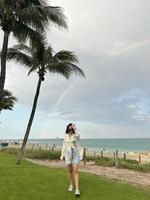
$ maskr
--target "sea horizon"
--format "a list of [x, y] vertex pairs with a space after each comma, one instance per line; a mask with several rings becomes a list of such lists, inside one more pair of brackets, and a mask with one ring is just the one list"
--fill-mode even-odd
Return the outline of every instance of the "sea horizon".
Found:
[[[81, 138], [80, 141], [80, 145], [85, 148], [89, 150], [101, 151], [101, 150], [114, 152], [114, 151], [118, 150], [120, 152], [141, 152], [150, 151], [150, 138]], [[54, 146], [59, 148], [62, 147], [63, 143], [63, 138], [55, 137], [57, 138], [29, 138], [27, 143], [38, 144], [42, 146], [46, 145]], [[18, 142], [18, 143], [22, 142], [22, 139], [0, 139], [1, 142]]]
[[[150, 139], [150, 137], [115, 137], [117, 138], [113, 137], [106, 138], [102, 137], [92, 137], [94, 138], [90, 137], [81, 137], [81, 139]], [[63, 139], [63, 137], [59, 137], [58, 136], [54, 137], [50, 138], [51, 137], [47, 138], [30, 138], [27, 140], [38, 139], [57, 139], [55, 138]], [[0, 140], [16, 140], [14, 139], [19, 140], [24, 140], [21, 138], [0, 138]]]

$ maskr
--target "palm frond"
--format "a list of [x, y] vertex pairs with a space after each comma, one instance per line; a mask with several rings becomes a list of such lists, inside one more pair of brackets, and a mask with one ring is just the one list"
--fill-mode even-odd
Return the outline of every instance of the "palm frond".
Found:
[[32, 4], [32, 5], [29, 6], [22, 9], [18, 10], [16, 14], [17, 14], [17, 16], [21, 21], [24, 24], [32, 28], [34, 28], [38, 31], [42, 31], [42, 32], [46, 30], [48, 28], [48, 24], [49, 24], [44, 12], [43, 11], [41, 6], [37, 6]]
[[78, 62], [78, 57], [72, 52], [64, 50], [63, 50], [59, 52], [54, 55], [54, 59], [58, 59], [58, 61], [65, 61], [78, 63], [79, 61]]
[[75, 74], [85, 78], [85, 75], [83, 70], [73, 63], [69, 62], [65, 62], [66, 65], [71, 68], [71, 72], [74, 72]]
[[60, 7], [46, 6], [43, 10], [48, 20], [53, 23], [57, 25], [62, 28], [68, 29], [68, 27], [66, 21], [66, 17], [63, 13], [63, 9]]
[[10, 60], [17, 62], [15, 63], [19, 63], [23, 65], [24, 66], [28, 67], [32, 67], [32, 58], [28, 55], [26, 55], [26, 54], [22, 52], [17, 50], [18, 49], [10, 48], [8, 50], [7, 56], [7, 60], [11, 61]]
[[0, 0], [0, 12], [4, 11], [5, 8], [6, 10], [5, 3], [3, 0]]
[[46, 69], [51, 73], [57, 73], [62, 75], [67, 79], [69, 79], [71, 75], [71, 71], [69, 66], [68, 68], [64, 63], [60, 62], [62, 63], [51, 63], [48, 65], [47, 65]]
[[16, 37], [19, 43], [23, 43], [27, 41], [28, 38], [31, 42], [32, 40], [32, 46], [34, 45], [38, 47], [42, 44], [40, 43], [45, 43], [46, 39], [46, 36], [41, 33], [36, 31], [37, 30], [34, 30], [31, 28], [20, 22], [17, 22], [16, 20], [15, 25], [13, 31], [14, 36]]
[[38, 66], [37, 68], [37, 65], [33, 65], [29, 71], [27, 75], [31, 75], [29, 74], [37, 70]]
[[12, 95], [12, 93], [10, 91], [6, 90], [4, 90], [0, 99], [0, 111], [4, 109], [8, 110], [12, 110], [14, 106], [15, 102], [17, 102], [18, 101], [16, 97]]
[[10, 3], [9, 1], [5, 0], [0, 0], [0, 9], [7, 10], [5, 9], [10, 9], [11, 4]]
[[37, 3], [37, 2], [32, 3], [27, 6], [27, 3], [26, 6], [24, 8], [16, 10], [16, 15], [22, 22], [23, 23], [27, 25], [40, 31], [44, 31], [47, 27], [48, 29], [49, 22], [54, 24], [62, 28], [67, 28], [66, 18], [61, 7], [58, 7], [48, 6], [48, 4], [46, 4], [46, 0], [44, 3], [42, 0], [42, 4], [41, 2], [39, 6]]
[[33, 5], [38, 5], [41, 6], [39, 5], [46, 6], [47, 5], [46, 1], [47, 3], [47, 0], [25, 0], [26, 2], [27, 7], [28, 6]]
[[58, 73], [66, 77], [67, 79], [71, 77], [69, 76], [71, 76], [73, 72], [77, 75], [85, 77], [85, 75], [83, 71], [77, 66], [74, 64], [70, 62], [64, 62], [66, 61], [58, 62], [52, 61], [54, 62], [49, 63], [46, 68], [50, 71], [48, 72], [57, 73]]
[[46, 52], [46, 59], [49, 60], [53, 57], [53, 48], [50, 46], [49, 45], [46, 49], [45, 54]]
[[21, 43], [17, 45], [12, 46], [14, 47], [12, 48], [15, 49], [19, 51], [23, 51], [24, 53], [31, 54], [31, 50], [32, 51], [30, 47], [22, 43]]
[[72, 73], [76, 73], [74, 74], [85, 77], [85, 75], [82, 69], [81, 69], [74, 63], [78, 63], [78, 57], [73, 53], [75, 52], [65, 51], [67, 50], [62, 50], [57, 53], [52, 57], [49, 58], [49, 60], [47, 59], [48, 62], [47, 63], [46, 68], [48, 68], [49, 72], [58, 73], [62, 74], [63, 75], [68, 79], [71, 75]]

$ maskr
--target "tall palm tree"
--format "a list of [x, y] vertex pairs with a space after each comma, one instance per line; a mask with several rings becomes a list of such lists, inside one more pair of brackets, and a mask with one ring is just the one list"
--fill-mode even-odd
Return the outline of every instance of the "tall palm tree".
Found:
[[17, 160], [17, 164], [20, 164], [23, 155], [30, 131], [34, 117], [36, 109], [42, 81], [44, 81], [46, 72], [54, 73], [58, 73], [62, 75], [67, 79], [69, 79], [73, 73], [80, 76], [85, 77], [85, 75], [83, 71], [75, 64], [78, 63], [78, 59], [76, 55], [72, 52], [64, 50], [57, 52], [59, 53], [54, 53], [53, 49], [49, 46], [44, 45], [37, 49], [38, 48], [32, 47], [32, 48], [23, 44], [20, 44], [20, 45], [13, 46], [15, 47], [9, 49], [8, 52], [7, 59], [10, 60], [14, 60], [19, 63], [27, 67], [30, 69], [28, 73], [29, 74], [34, 71], [37, 71], [38, 75], [38, 82], [35, 96], [31, 113], [28, 124], [26, 130], [22, 145], [19, 152]]
[[54, 23], [60, 27], [67, 28], [66, 20], [62, 10], [60, 7], [55, 7], [49, 6], [46, 2], [46, 0], [0, 0], [0, 26], [4, 33], [2, 49], [1, 62], [0, 83], [0, 101], [2, 101], [2, 92], [4, 88], [5, 83], [6, 71], [6, 61], [8, 45], [9, 37], [11, 32], [12, 32], [14, 37], [20, 42], [22, 41], [22, 42], [29, 38], [33, 41], [40, 41], [40, 36], [39, 32], [42, 33], [48, 28], [50, 22]]
[[1, 111], [1, 110], [5, 109], [6, 110], [12, 110], [15, 102], [17, 101], [17, 98], [13, 96], [11, 92], [7, 90], [3, 90], [2, 96], [3, 98], [2, 99], [4, 100], [0, 101], [0, 113]]

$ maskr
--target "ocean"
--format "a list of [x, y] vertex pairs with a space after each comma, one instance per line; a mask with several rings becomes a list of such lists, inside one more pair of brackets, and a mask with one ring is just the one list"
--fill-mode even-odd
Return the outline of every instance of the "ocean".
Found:
[[[80, 140], [80, 144], [81, 146], [86, 148], [89, 150], [101, 151], [103, 149], [106, 151], [110, 151], [112, 152], [116, 150], [117, 150], [120, 152], [137, 152], [150, 151], [150, 138], [121, 138], [107, 139], [95, 138], [85, 139], [81, 138]], [[29, 139], [28, 142], [31, 143], [37, 143], [41, 145], [49, 144], [50, 145], [54, 145], [57, 147], [62, 147], [63, 139], [59, 138], [55, 138], [57, 139]], [[3, 140], [4, 141], [21, 141], [17, 139], [10, 140], [11, 139]]]

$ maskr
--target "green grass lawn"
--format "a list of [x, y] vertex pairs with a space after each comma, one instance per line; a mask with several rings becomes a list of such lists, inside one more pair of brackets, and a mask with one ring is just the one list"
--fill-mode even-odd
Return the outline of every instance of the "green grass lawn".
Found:
[[[0, 200], [70, 200], [78, 198], [74, 196], [74, 192], [67, 192], [68, 180], [68, 173], [67, 169], [54, 169], [46, 167], [33, 164], [23, 160], [21, 165], [16, 165], [16, 156], [12, 155], [2, 152], [0, 152]], [[80, 189], [81, 195], [79, 198], [83, 200], [150, 200], [150, 193], [148, 190], [144, 190], [134, 186], [117, 181], [113, 181], [88, 173], [80, 172]]]

